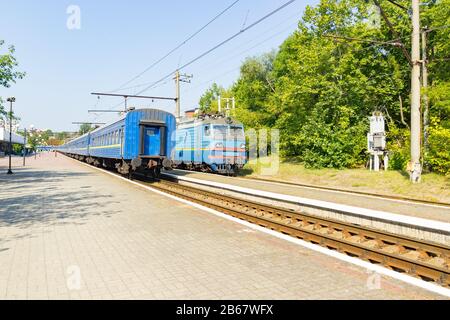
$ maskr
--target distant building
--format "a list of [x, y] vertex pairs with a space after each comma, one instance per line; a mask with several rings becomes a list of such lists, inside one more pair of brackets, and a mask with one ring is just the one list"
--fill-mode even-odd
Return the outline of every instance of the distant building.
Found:
[[[5, 127], [0, 127], [0, 156], [4, 156], [9, 150], [9, 131], [4, 128]], [[12, 145], [13, 144], [18, 144], [23, 145], [24, 143], [24, 137], [13, 132], [11, 136]]]
[[188, 118], [192, 118], [197, 114], [199, 109], [197, 108], [193, 109], [187, 110], [185, 112], [185, 117]]

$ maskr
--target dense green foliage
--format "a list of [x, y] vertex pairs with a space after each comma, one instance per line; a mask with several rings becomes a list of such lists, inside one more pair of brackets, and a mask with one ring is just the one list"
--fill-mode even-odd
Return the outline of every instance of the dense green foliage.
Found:
[[[0, 87], [9, 88], [13, 82], [14, 84], [17, 79], [22, 79], [25, 75], [25, 73], [16, 71], [15, 70], [18, 64], [14, 56], [15, 51], [14, 46], [9, 46], [6, 51], [6, 53], [2, 53], [3, 49], [4, 41], [0, 39]], [[3, 104], [5, 100], [4, 101], [0, 95], [0, 117], [6, 115]]]
[[95, 129], [95, 127], [88, 123], [84, 123], [82, 124], [81, 125], [79, 131], [79, 135], [82, 135], [87, 133]]
[[[280, 128], [282, 157], [296, 157], [308, 167], [355, 167], [364, 165], [368, 158], [366, 152], [366, 135], [368, 131], [368, 118], [374, 110], [383, 112], [387, 119], [388, 146], [392, 153], [392, 162], [395, 169], [404, 169], [409, 157], [409, 118], [410, 66], [399, 45], [393, 45], [391, 41], [399, 37], [407, 52], [410, 52], [411, 23], [407, 12], [387, 1], [379, 1], [384, 12], [393, 24], [395, 32], [391, 31], [372, 1], [350, 0], [323, 0], [315, 7], [307, 7], [296, 31], [286, 39], [277, 52], [272, 52], [259, 57], [248, 58], [241, 67], [240, 77], [229, 90], [236, 98], [237, 111], [236, 116], [248, 127], [257, 128], [273, 127]], [[450, 47], [449, 34], [450, 0], [431, 1], [421, 6], [422, 25], [432, 29], [428, 34], [429, 76], [430, 116], [431, 122], [429, 144], [429, 150], [424, 156], [431, 169], [443, 173], [450, 173], [450, 158], [448, 145], [450, 128], [448, 118], [450, 103], [450, 69], [449, 65]], [[407, 8], [411, 1], [397, 0]]]

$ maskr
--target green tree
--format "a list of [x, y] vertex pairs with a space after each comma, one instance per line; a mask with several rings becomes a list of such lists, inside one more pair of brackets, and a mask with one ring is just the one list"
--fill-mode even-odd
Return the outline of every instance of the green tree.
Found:
[[218, 102], [219, 96], [222, 98], [227, 98], [231, 97], [230, 92], [226, 90], [221, 86], [220, 86], [215, 83], [213, 83], [210, 88], [209, 87], [201, 97], [199, 103], [200, 111], [204, 113], [218, 113]]
[[236, 105], [238, 106], [236, 115], [239, 120], [243, 122], [245, 126], [250, 126], [254, 128], [269, 127], [273, 126], [276, 118], [276, 116], [269, 107], [268, 101], [275, 90], [275, 85], [272, 73], [273, 65], [276, 55], [276, 50], [258, 57], [251, 57], [246, 59], [240, 69], [240, 77], [232, 87], [232, 93], [236, 100]]
[[87, 133], [95, 129], [95, 127], [91, 126], [93, 125], [87, 123], [83, 123], [80, 127], [79, 132], [80, 135], [86, 134]]
[[448, 175], [450, 175], [450, 148], [448, 147], [450, 139], [450, 43], [449, 39], [450, 19], [450, 0], [433, 1], [429, 10], [425, 11], [422, 24], [429, 29], [427, 45], [428, 51], [429, 88], [427, 92], [430, 99], [430, 114], [429, 149], [425, 156], [426, 163], [429, 164], [432, 170]]
[[[14, 55], [16, 49], [12, 45], [7, 48], [7, 52], [3, 54], [0, 54], [0, 86], [7, 88], [11, 87], [11, 84], [16, 82], [17, 79], [21, 79], [25, 76], [25, 72], [20, 72], [15, 70], [18, 64]], [[3, 104], [4, 100], [0, 96], [0, 117], [6, 115]], [[4, 41], [0, 39], [0, 50], [3, 51]]]
[[[283, 157], [295, 157], [312, 167], [350, 167], [361, 166], [367, 161], [366, 148], [367, 118], [373, 111], [382, 111], [387, 118], [388, 147], [393, 153], [394, 168], [403, 169], [409, 158], [410, 80], [410, 64], [403, 51], [411, 52], [411, 21], [408, 12], [390, 2], [380, 1], [383, 12], [392, 24], [392, 29], [378, 13], [373, 1], [347, 0], [321, 0], [318, 5], [306, 8], [296, 31], [285, 40], [278, 50], [261, 56], [246, 59], [242, 65], [240, 75], [231, 88], [231, 94], [236, 97], [237, 117], [249, 128], [275, 127], [280, 129], [281, 149]], [[450, 140], [450, 96], [450, 43], [449, 39], [450, 11], [450, 0], [431, 0], [421, 6], [421, 25], [428, 27], [429, 87], [426, 93], [430, 96], [430, 151], [424, 155], [432, 170], [443, 173], [450, 173], [450, 153], [447, 145]], [[404, 7], [410, 7], [410, 0], [397, 0]], [[212, 91], [205, 96], [212, 96]]]

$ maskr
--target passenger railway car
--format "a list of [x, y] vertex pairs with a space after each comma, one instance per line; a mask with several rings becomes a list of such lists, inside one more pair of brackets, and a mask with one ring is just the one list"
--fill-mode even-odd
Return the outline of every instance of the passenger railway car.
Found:
[[147, 172], [154, 176], [159, 176], [162, 167], [171, 168], [171, 162], [169, 157], [175, 145], [173, 137], [176, 129], [176, 118], [170, 113], [155, 109], [139, 109], [128, 112], [119, 120], [72, 140], [58, 148], [59, 152], [94, 165], [112, 168], [116, 168], [120, 174], [129, 174], [134, 171]]
[[176, 144], [172, 157], [174, 167], [191, 170], [199, 170], [205, 172], [212, 172], [231, 175], [236, 174], [238, 170], [242, 168], [246, 161], [245, 138], [243, 124], [229, 117], [219, 116], [205, 116], [200, 118], [192, 118], [180, 121], [177, 127], [176, 134]]

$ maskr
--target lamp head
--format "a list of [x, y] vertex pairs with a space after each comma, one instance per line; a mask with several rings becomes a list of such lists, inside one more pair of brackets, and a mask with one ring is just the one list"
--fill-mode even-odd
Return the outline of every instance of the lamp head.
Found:
[[9, 97], [8, 99], [7, 97], [7, 102], [15, 102], [15, 97]]

